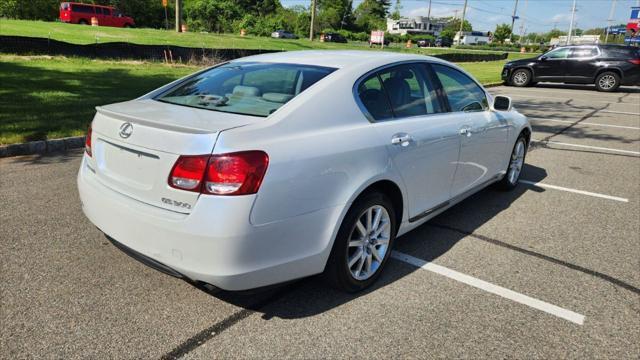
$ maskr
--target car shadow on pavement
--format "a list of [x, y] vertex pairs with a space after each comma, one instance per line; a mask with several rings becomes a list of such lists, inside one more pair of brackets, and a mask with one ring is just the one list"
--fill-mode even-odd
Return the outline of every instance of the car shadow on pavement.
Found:
[[[327, 285], [320, 276], [315, 276], [265, 290], [250, 292], [234, 292], [202, 290], [221, 300], [262, 314], [263, 319], [278, 318], [289, 319], [302, 318], [316, 315], [345, 304], [353, 300], [379, 290], [418, 270], [416, 267], [391, 259], [384, 272], [373, 286], [361, 292], [351, 294], [336, 290]], [[524, 194], [529, 191], [544, 192], [543, 188], [521, 184], [513, 190], [508, 192], [499, 191], [493, 186], [486, 188], [396, 240], [395, 249], [427, 261], [433, 261], [447, 252], [461, 240], [498, 215]], [[534, 182], [542, 181], [548, 175], [544, 169], [527, 164], [524, 165], [522, 177]]]
[[[597, 91], [594, 84], [573, 84], [551, 83], [537, 83], [534, 88], [558, 89], [567, 90], [592, 90], [595, 92]], [[609, 94], [624, 93], [640, 93], [640, 87], [634, 86], [620, 86], [617, 91]]]

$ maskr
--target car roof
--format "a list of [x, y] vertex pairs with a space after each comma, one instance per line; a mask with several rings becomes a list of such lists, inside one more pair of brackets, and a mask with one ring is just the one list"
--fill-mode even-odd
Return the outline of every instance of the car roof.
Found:
[[427, 60], [437, 62], [443, 62], [442, 60], [432, 57], [416, 54], [406, 54], [386, 51], [364, 50], [305, 50], [301, 51], [278, 52], [258, 55], [237, 59], [231, 62], [265, 62], [294, 64], [329, 67], [342, 69], [367, 65], [375, 67], [397, 62], [413, 60]]

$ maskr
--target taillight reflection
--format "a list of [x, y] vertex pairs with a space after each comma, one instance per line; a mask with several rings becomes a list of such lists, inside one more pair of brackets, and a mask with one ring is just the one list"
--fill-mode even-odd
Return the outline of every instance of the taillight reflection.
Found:
[[87, 131], [85, 142], [85, 150], [88, 156], [92, 157], [92, 124], [90, 124]]

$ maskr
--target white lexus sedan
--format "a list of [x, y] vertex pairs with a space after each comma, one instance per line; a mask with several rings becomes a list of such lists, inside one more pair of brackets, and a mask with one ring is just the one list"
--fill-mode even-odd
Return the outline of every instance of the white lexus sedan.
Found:
[[517, 185], [532, 131], [527, 119], [512, 108], [509, 97], [492, 96], [467, 73], [453, 64], [432, 57], [372, 51], [303, 51], [268, 54], [238, 59], [209, 68], [169, 84], [135, 100], [99, 107], [87, 136], [86, 149], [78, 175], [78, 187], [85, 215], [120, 249], [153, 268], [203, 286], [231, 290], [253, 289], [321, 273], [335, 286], [349, 292], [365, 289], [379, 277], [393, 249], [394, 239], [492, 183], [509, 190]]

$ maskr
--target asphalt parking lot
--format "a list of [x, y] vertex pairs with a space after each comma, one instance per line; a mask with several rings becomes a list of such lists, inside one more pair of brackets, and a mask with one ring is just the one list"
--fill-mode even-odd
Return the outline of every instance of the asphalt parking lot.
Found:
[[140, 264], [115, 248], [82, 214], [74, 180], [82, 153], [0, 159], [0, 301], [0, 358], [185, 358], [189, 359], [267, 357], [312, 358], [393, 356], [397, 357], [604, 358], [640, 358], [640, 124], [640, 88], [623, 88], [619, 93], [597, 93], [591, 88], [544, 84], [534, 88], [496, 87], [489, 91], [512, 96], [516, 107], [532, 119], [534, 141], [518, 188], [508, 194], [487, 188], [397, 241], [393, 259], [375, 287], [361, 294], [349, 295], [333, 291], [313, 277], [268, 292], [250, 295], [210, 294]]

